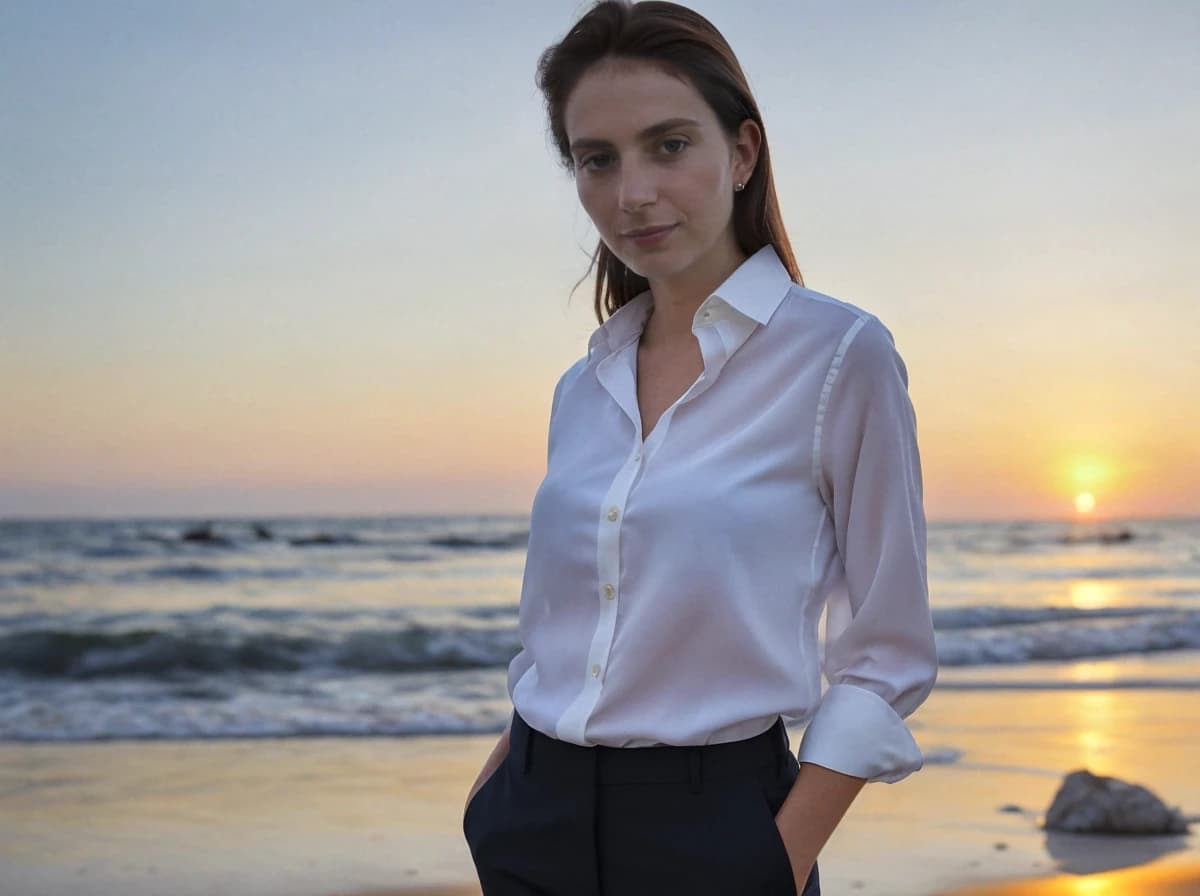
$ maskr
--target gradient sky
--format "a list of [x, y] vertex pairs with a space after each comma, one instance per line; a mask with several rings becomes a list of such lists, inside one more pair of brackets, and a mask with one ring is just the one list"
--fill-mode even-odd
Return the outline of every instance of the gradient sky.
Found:
[[[0, 516], [526, 512], [545, 465], [545, 430], [552, 387], [594, 330], [590, 280], [579, 286], [597, 236], [552, 152], [533, 75], [538, 52], [564, 34], [586, 2], [40, 2], [7, 0], [0, 16]], [[807, 286], [874, 311], [892, 330], [910, 371], [930, 519], [1071, 516], [1077, 492], [1093, 492], [1098, 516], [1200, 514], [1200, 175], [1200, 4], [1188, 2], [825, 2], [715, 0], [693, 4], [730, 39], [763, 109], [784, 216]]]

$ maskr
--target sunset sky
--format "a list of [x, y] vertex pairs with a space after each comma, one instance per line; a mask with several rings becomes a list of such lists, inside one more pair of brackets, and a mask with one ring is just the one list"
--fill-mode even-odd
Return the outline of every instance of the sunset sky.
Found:
[[[69, 2], [7, 2], [0, 38], [0, 517], [526, 511], [543, 472], [550, 390], [595, 329], [590, 280], [578, 286], [597, 236], [552, 152], [533, 75], [538, 52], [561, 37], [587, 3]], [[930, 519], [1071, 517], [1087, 492], [1099, 517], [1200, 514], [1200, 173], [1200, 4], [1181, 2], [812, 2], [717, 0], [692, 4], [728, 36], [764, 113], [784, 216], [807, 286], [873, 311], [893, 332], [911, 375]]]

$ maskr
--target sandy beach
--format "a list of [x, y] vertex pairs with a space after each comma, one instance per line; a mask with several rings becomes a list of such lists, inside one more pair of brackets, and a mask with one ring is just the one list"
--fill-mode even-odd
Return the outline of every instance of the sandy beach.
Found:
[[1196, 896], [1200, 891], [1200, 862], [1187, 864], [1144, 867], [1079, 877], [1063, 875], [1049, 878], [990, 884], [962, 889], [945, 896], [1087, 896], [1091, 894], [1110, 894], [1114, 896]]
[[[238, 740], [0, 745], [0, 892], [7, 896], [142, 896], [146, 894], [249, 896], [477, 895], [469, 853], [459, 828], [463, 800], [495, 737], [489, 735], [402, 738]], [[896, 785], [868, 785], [820, 856], [824, 894], [875, 893], [891, 896], [1030, 896], [1200, 893], [1200, 859], [1195, 832], [1184, 836], [1124, 838], [1047, 834], [1036, 824], [1066, 771], [1081, 767], [1144, 784], [1191, 816], [1200, 813], [1200, 777], [1194, 773], [1195, 734], [1200, 728], [1200, 698], [1191, 690], [945, 690], [937, 690], [910, 721], [927, 758], [926, 768]]]

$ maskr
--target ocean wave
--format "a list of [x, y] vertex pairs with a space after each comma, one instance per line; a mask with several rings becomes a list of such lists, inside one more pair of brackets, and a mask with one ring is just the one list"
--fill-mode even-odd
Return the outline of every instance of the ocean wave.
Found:
[[940, 608], [932, 610], [935, 627], [940, 630], [952, 630], [1065, 621], [1082, 621], [1145, 616], [1172, 612], [1159, 606], [1107, 607], [1090, 609], [1064, 605], [1035, 607], [1029, 606], [982, 605]]
[[496, 536], [473, 536], [453, 534], [432, 538], [427, 542], [432, 546], [454, 549], [509, 549], [527, 546], [530, 532], [526, 529]]
[[133, 676], [184, 676], [202, 673], [294, 672], [318, 669], [393, 673], [506, 665], [520, 648], [516, 627], [500, 629], [412, 624], [396, 628], [369, 627], [329, 633], [307, 626], [293, 626], [294, 632], [247, 632], [228, 627], [212, 626], [183, 629], [145, 625], [120, 629], [35, 628], [0, 635], [0, 672], [12, 672], [31, 677], [81, 679]]
[[136, 559], [148, 556], [148, 552], [143, 548], [133, 545], [115, 543], [92, 546], [87, 544], [76, 549], [77, 555], [85, 558], [106, 560], [117, 559]]
[[112, 581], [127, 583], [149, 580], [218, 581], [257, 579], [277, 581], [299, 578], [311, 578], [313, 574], [311, 568], [294, 566], [274, 567], [223, 566], [193, 562], [189, 563], [167, 564], [141, 569], [131, 570], [113, 577]]
[[1200, 648], [1200, 612], [1162, 612], [1130, 619], [1096, 620], [1083, 625], [1079, 621], [1012, 626], [994, 629], [939, 632], [937, 636], [939, 663], [944, 666], [973, 666], [991, 664], [1014, 664], [1035, 661], [1084, 659], [1173, 650]]
[[967, 680], [957, 681], [940, 677], [935, 687], [939, 690], [995, 691], [1002, 690], [1124, 690], [1128, 689], [1145, 690], [1200, 690], [1200, 678], [1135, 677], [1087, 680], [1030, 679], [997, 680], [989, 681]]
[[1156, 532], [1145, 527], [1137, 529], [1127, 526], [1112, 527], [1049, 523], [1021, 524], [986, 523], [934, 523], [929, 526], [930, 547], [939, 547], [972, 554], [1001, 556], [1026, 553], [1042, 553], [1072, 546], [1118, 547], [1133, 542], [1142, 544], [1160, 541], [1162, 537]]
[[1075, 567], [1065, 566], [1052, 569], [1031, 569], [1025, 573], [1024, 578], [1032, 580], [1047, 580], [1062, 581], [1078, 579], [1119, 579], [1144, 582], [1158, 578], [1178, 576], [1179, 569], [1164, 565], [1131, 566], [1081, 566]]
[[49, 566], [40, 566], [36, 568], [17, 569], [0, 575], [0, 590], [16, 586], [42, 588], [58, 588], [67, 587], [96, 580], [98, 577], [94, 572], [76, 569], [66, 569]]
[[[303, 671], [318, 670], [403, 674], [423, 671], [505, 667], [520, 649], [516, 606], [467, 608], [448, 619], [422, 620], [400, 612], [350, 610], [319, 612], [280, 608], [245, 609], [227, 605], [192, 614], [123, 614], [77, 618], [71, 622], [47, 617], [11, 616], [1, 620], [0, 671], [36, 678], [89, 679]], [[1094, 658], [1200, 648], [1200, 613], [1141, 608], [1084, 611], [1071, 608], [1021, 608], [987, 607], [938, 611], [935, 615], [938, 656], [944, 668]]]
[[[512, 710], [502, 688], [482, 688], [474, 674], [463, 671], [455, 676], [439, 676], [440, 686], [416, 693], [400, 688], [387, 676], [364, 674], [330, 678], [319, 674], [301, 682], [290, 676], [270, 676], [243, 683], [202, 679], [184, 684], [145, 680], [109, 681], [102, 683], [34, 682], [12, 692], [19, 695], [0, 711], [0, 742], [86, 742], [116, 740], [181, 740], [331, 737], [394, 737], [451, 734], [499, 733]], [[10, 685], [13, 679], [0, 676], [0, 685]]]
[[377, 532], [367, 537], [356, 534], [318, 529], [304, 534], [283, 534], [259, 525], [248, 531], [241, 528], [206, 525], [171, 534], [141, 532], [133, 542], [75, 549], [83, 556], [112, 558], [148, 556], [146, 545], [151, 544], [172, 551], [200, 548], [207, 553], [219, 550], [240, 551], [262, 543], [272, 543], [307, 549], [316, 547], [391, 548], [397, 549], [399, 559], [406, 561], [418, 558], [425, 559], [429, 554], [415, 555], [405, 551], [431, 547], [456, 550], [524, 548], [528, 545], [529, 531], [527, 527], [497, 532], [482, 532], [474, 527], [462, 530], [452, 530], [423, 536], [415, 532], [404, 533], [398, 537], [389, 537], [389, 533]]

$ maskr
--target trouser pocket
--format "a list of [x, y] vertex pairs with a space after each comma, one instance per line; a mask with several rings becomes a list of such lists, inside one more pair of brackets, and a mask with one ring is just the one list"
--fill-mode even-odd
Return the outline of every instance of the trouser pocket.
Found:
[[783, 774], [778, 773], [773, 769], [764, 769], [760, 774], [760, 783], [762, 802], [770, 816], [771, 824], [770, 833], [772, 841], [779, 859], [778, 863], [782, 871], [786, 872], [791, 892], [795, 896], [821, 896], [818, 863], [814, 863], [801, 891], [797, 895], [795, 885], [795, 874], [787, 848], [775, 818], [789, 795], [801, 769], [795, 756], [790, 756]]
[[463, 831], [469, 842], [471, 836], [472, 822], [476, 814], [477, 809], [488, 795], [489, 791], [493, 784], [505, 772], [508, 761], [508, 753], [504, 758], [485, 780], [468, 802], [463, 814], [462, 823]]
[[[781, 896], [786, 893], [792, 896], [797, 896], [795, 885], [795, 874], [787, 848], [775, 818], [790, 791], [793, 778], [789, 775], [778, 776], [764, 773], [759, 779], [759, 804], [762, 811], [759, 817], [764, 837], [769, 843], [773, 859], [774, 879], [779, 882]], [[817, 896], [816, 892], [806, 892], [803, 896]]]

